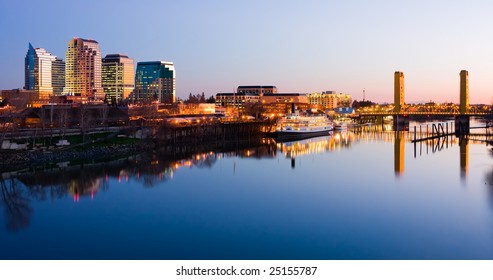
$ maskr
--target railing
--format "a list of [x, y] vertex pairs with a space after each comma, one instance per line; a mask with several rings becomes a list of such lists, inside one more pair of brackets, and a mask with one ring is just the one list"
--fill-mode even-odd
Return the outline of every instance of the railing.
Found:
[[431, 139], [440, 138], [445, 136], [454, 135], [454, 126], [455, 126], [454, 122], [439, 122], [435, 123], [420, 124], [418, 128], [415, 124], [413, 134], [414, 136], [412, 142], [414, 143]]
[[[361, 112], [361, 111], [357, 113], [361, 116], [385, 116], [406, 115], [435, 115], [452, 116], [461, 115], [457, 112], [398, 112], [400, 113], [392, 112]], [[463, 115], [478, 116], [485, 116], [491, 114], [490, 112], [470, 112]]]

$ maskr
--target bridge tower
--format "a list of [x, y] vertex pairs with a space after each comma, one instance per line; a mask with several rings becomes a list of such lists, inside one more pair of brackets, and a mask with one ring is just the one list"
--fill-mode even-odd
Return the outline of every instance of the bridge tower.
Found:
[[403, 72], [396, 71], [394, 74], [394, 112], [395, 114], [393, 119], [394, 129], [397, 131], [402, 130], [406, 130], [409, 124], [409, 120], [407, 116], [402, 115], [404, 107], [404, 76]]
[[468, 110], [469, 104], [469, 92], [468, 75], [468, 71], [464, 70], [463, 69], [460, 73], [460, 102], [459, 113], [462, 115], [466, 114]]
[[468, 134], [470, 130], [470, 119], [468, 115], [465, 115], [468, 113], [469, 101], [469, 90], [468, 75], [468, 71], [462, 70], [460, 73], [460, 96], [459, 115], [455, 119], [456, 134]]
[[404, 104], [404, 76], [403, 72], [396, 71], [394, 74], [394, 113], [398, 113], [402, 112]]

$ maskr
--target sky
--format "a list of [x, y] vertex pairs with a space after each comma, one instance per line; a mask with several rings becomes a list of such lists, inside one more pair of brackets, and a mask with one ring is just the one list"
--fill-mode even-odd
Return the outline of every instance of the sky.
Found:
[[275, 85], [280, 92], [306, 93], [332, 90], [353, 95], [353, 99], [362, 100], [364, 90], [368, 101], [393, 103], [393, 76], [395, 71], [403, 71], [405, 76], [405, 99], [407, 103], [424, 102], [459, 102], [459, 72], [467, 69], [469, 74], [470, 104], [493, 104], [493, 15], [493, 1], [438, 0], [426, 1], [347, 0], [343, 1], [317, 0], [259, 0], [239, 1], [217, 0], [202, 1], [186, 0], [141, 0], [137, 1], [89, 0], [71, 1], [53, 0], [35, 1], [0, 1], [0, 89], [22, 88], [24, 84], [24, 59], [30, 43], [64, 59], [68, 41], [75, 36], [99, 41], [102, 55], [117, 53], [127, 54], [137, 62], [162, 60], [175, 62], [177, 96], [183, 98], [204, 92], [207, 97], [222, 92], [231, 92], [241, 85]]

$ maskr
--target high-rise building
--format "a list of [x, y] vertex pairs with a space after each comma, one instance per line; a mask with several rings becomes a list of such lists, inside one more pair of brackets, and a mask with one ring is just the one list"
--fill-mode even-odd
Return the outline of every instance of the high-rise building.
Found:
[[65, 63], [62, 59], [56, 58], [52, 63], [52, 80], [53, 94], [56, 95], [61, 95], [63, 91], [63, 89], [65, 85]]
[[89, 101], [100, 101], [104, 99], [104, 92], [102, 87], [101, 74], [101, 63], [102, 65], [101, 55], [98, 41], [79, 38], [74, 38], [69, 41], [66, 53], [65, 76], [65, 85], [63, 93], [73, 100], [80, 103], [85, 103]]
[[401, 112], [404, 106], [404, 76], [403, 72], [396, 71], [394, 74], [394, 112], [398, 113]]
[[44, 100], [48, 100], [54, 93], [52, 71], [54, 63], [58, 58], [42, 48], [34, 48], [30, 43], [25, 59], [25, 84], [24, 89], [29, 90], [33, 90], [39, 93], [39, 99]]
[[172, 62], [157, 61], [151, 61], [149, 62], [138, 62], [135, 77], [135, 90], [132, 98], [134, 102], [148, 102], [157, 101], [161, 103], [172, 103], [176, 102], [176, 73], [174, 65]]
[[126, 55], [118, 54], [110, 54], [102, 59], [102, 85], [106, 96], [105, 97], [108, 103], [114, 104], [128, 98], [131, 93], [134, 89], [135, 74], [134, 61]]

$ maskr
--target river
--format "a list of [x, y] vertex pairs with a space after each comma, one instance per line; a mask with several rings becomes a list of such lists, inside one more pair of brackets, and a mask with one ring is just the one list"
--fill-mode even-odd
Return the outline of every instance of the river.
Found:
[[359, 131], [337, 132], [330, 136], [278, 144], [272, 139], [264, 139], [257, 143], [239, 143], [220, 148], [200, 147], [184, 147], [160, 150], [103, 163], [60, 163], [54, 166], [33, 168], [1, 174], [0, 259], [11, 259], [281, 259], [325, 260], [338, 259], [493, 259], [493, 160], [491, 148], [481, 138], [459, 139], [454, 136], [412, 144], [413, 132], [394, 132], [378, 127], [370, 127]]

